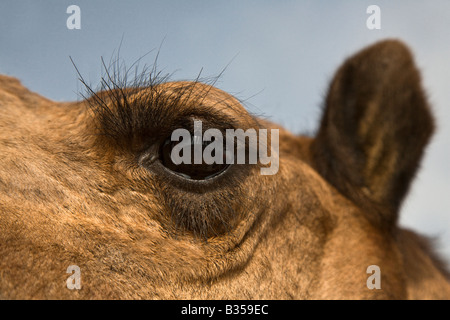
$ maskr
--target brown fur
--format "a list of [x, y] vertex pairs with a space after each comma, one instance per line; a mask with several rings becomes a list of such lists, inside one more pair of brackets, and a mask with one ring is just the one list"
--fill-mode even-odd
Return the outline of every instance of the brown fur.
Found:
[[[433, 131], [433, 122], [410, 51], [401, 42], [390, 40], [373, 45], [347, 60], [334, 77], [327, 97], [321, 126], [316, 137], [296, 136], [280, 128], [280, 170], [275, 176], [262, 176], [257, 165], [234, 165], [224, 174], [210, 181], [193, 183], [171, 175], [160, 164], [150, 165], [139, 161], [144, 153], [155, 149], [171, 131], [195, 116], [199, 116], [212, 127], [258, 128], [279, 126], [253, 117], [231, 96], [209, 85], [198, 83], [159, 83], [147, 88], [115, 89], [78, 103], [57, 103], [30, 92], [15, 79], [5, 76], [0, 77], [0, 278], [0, 298], [7, 299], [199, 299], [437, 299], [450, 297], [449, 278], [442, 263], [433, 255], [425, 239], [396, 225], [401, 203], [416, 172], [425, 147]], [[67, 267], [74, 264], [81, 268], [82, 290], [66, 289]], [[366, 268], [377, 264], [381, 270], [381, 289], [368, 290]]]

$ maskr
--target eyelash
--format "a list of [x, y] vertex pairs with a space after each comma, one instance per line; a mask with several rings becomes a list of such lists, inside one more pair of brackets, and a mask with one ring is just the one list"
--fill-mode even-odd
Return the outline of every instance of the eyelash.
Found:
[[[154, 68], [149, 72], [145, 69], [132, 81], [127, 81], [127, 68], [116, 65], [111, 69], [106, 67], [102, 59], [105, 73], [98, 90], [93, 90], [84, 80], [78, 71], [79, 79], [86, 88], [86, 93], [81, 95], [90, 107], [97, 130], [96, 135], [99, 139], [98, 145], [104, 147], [105, 138], [108, 143], [107, 147], [125, 149], [131, 152], [137, 160], [136, 164], [153, 174], [145, 178], [145, 174], [136, 181], [136, 188], [139, 188], [139, 181], [143, 182], [142, 187], [148, 189], [149, 185], [145, 180], [151, 179], [155, 194], [159, 194], [167, 208], [160, 213], [162, 223], [169, 223], [173, 228], [166, 225], [167, 230], [190, 232], [203, 239], [222, 234], [232, 228], [238, 218], [233, 208], [234, 202], [244, 202], [239, 200], [242, 194], [240, 187], [250, 174], [250, 166], [231, 166], [226, 170], [227, 174], [220, 174], [212, 179], [202, 180], [188, 180], [167, 170], [159, 159], [159, 150], [156, 150], [157, 158], [153, 157], [152, 161], [145, 161], [144, 156], [148, 156], [152, 148], [156, 148], [164, 142], [163, 138], [169, 136], [174, 129], [189, 126], [188, 121], [195, 117], [211, 119], [209, 126], [219, 128], [235, 127], [233, 120], [226, 117], [213, 108], [202, 105], [208, 91], [192, 94], [196, 85], [201, 82], [206, 83], [198, 78], [190, 84], [175, 90], [169, 96], [157, 88], [170, 79], [168, 75], [161, 77]], [[208, 81], [213, 84], [219, 78], [213, 78]], [[226, 101], [220, 101], [226, 106]], [[186, 96], [190, 99], [188, 104]], [[170, 211], [170, 217], [166, 216]]]

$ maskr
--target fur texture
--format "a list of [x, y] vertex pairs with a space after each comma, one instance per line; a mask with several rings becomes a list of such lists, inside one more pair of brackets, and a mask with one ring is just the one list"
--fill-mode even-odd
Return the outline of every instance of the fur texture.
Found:
[[[116, 72], [107, 72], [100, 91], [89, 90], [85, 100], [74, 103], [53, 102], [27, 90], [15, 78], [0, 76], [0, 244], [0, 298], [11, 299], [437, 299], [450, 297], [449, 277], [444, 265], [433, 253], [425, 238], [397, 226], [398, 212], [419, 165], [425, 147], [433, 131], [433, 118], [421, 87], [419, 74], [408, 49], [400, 41], [388, 40], [376, 44], [349, 58], [337, 72], [330, 86], [319, 131], [315, 137], [293, 135], [277, 125], [250, 115], [234, 97], [198, 79], [192, 82], [169, 82], [152, 70], [135, 77], [136, 81], [129, 83], [126, 76], [116, 77]], [[280, 168], [275, 176], [260, 176], [259, 165], [232, 165], [222, 174], [210, 180], [188, 180], [167, 170], [159, 159], [160, 146], [176, 127], [189, 127], [193, 118], [201, 118], [207, 128], [276, 128], [280, 129]], [[81, 290], [70, 290], [66, 287], [67, 269], [72, 264], [81, 268]], [[379, 265], [381, 272], [381, 289], [367, 289], [368, 265]]]

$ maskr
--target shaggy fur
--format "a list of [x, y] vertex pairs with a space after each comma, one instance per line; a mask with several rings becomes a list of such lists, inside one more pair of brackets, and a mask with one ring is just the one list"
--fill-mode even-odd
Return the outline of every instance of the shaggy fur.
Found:
[[[398, 211], [418, 168], [425, 147], [433, 131], [433, 121], [411, 53], [401, 42], [389, 40], [374, 45], [349, 58], [337, 72], [330, 86], [319, 131], [315, 137], [296, 136], [273, 124], [250, 115], [235, 98], [206, 82], [168, 82], [151, 71], [148, 79], [141, 75], [132, 85], [108, 72], [101, 89], [77, 103], [55, 103], [27, 90], [15, 78], [0, 76], [0, 273], [0, 298], [7, 299], [390, 299], [437, 299], [450, 297], [449, 278], [444, 266], [433, 254], [425, 238], [397, 226]], [[280, 129], [280, 168], [275, 176], [262, 176], [258, 165], [232, 165], [222, 174], [207, 180], [188, 180], [168, 170], [160, 160], [161, 145], [175, 128], [191, 126], [194, 118], [202, 119], [205, 128]], [[81, 290], [70, 290], [66, 288], [67, 268], [72, 264], [81, 268]], [[367, 289], [368, 265], [378, 265], [381, 270], [381, 289]]]

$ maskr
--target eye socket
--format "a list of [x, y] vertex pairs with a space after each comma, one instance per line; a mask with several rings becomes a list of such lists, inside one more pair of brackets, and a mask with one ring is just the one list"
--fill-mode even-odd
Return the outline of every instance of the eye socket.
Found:
[[[191, 141], [190, 150], [191, 158], [189, 163], [185, 163], [175, 164], [172, 160], [172, 150], [180, 142], [176, 141], [171, 141], [170, 137], [161, 145], [160, 152], [160, 160], [164, 167], [177, 174], [187, 179], [196, 180], [207, 180], [213, 178], [228, 169], [231, 165], [226, 163], [225, 152], [223, 148], [223, 164], [217, 163], [208, 164], [204, 162], [203, 155], [201, 164], [194, 164], [194, 139], [191, 135]], [[210, 141], [202, 141], [202, 155], [205, 148], [215, 140]], [[215, 156], [214, 149], [211, 155]], [[184, 149], [180, 151], [182, 156]], [[185, 147], [189, 149], [189, 146]]]

